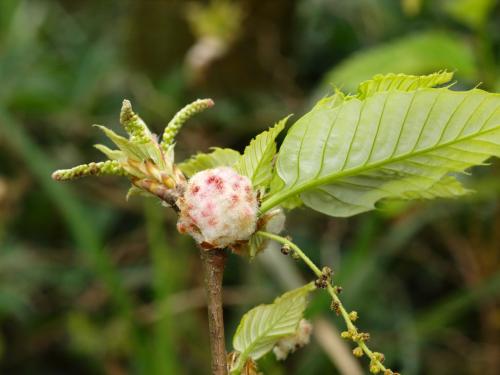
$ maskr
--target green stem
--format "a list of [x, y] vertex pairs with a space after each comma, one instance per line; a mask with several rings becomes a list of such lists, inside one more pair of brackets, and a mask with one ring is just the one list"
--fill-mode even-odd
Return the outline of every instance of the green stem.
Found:
[[[358, 328], [353, 323], [348, 313], [331, 283], [329, 282], [327, 286], [327, 290], [337, 307], [348, 328], [348, 332], [352, 335], [352, 339], [363, 351], [372, 362], [374, 364], [383, 372], [389, 371], [379, 360], [372, 350], [370, 350], [363, 339], [358, 339], [355, 337], [359, 335]], [[319, 279], [323, 274], [321, 270], [296, 244], [284, 237], [264, 231], [258, 231], [256, 234], [288, 246], [294, 251], [315, 274]]]

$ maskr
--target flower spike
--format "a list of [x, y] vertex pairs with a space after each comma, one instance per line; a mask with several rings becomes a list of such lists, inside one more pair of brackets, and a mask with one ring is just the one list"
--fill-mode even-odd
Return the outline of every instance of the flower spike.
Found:
[[175, 137], [185, 122], [190, 118], [196, 114], [215, 105], [212, 99], [199, 99], [187, 105], [178, 112], [168, 124], [164, 132], [162, 139], [161, 146], [164, 151], [168, 150], [169, 146], [172, 144]]
[[64, 181], [77, 179], [86, 176], [98, 176], [105, 175], [126, 176], [127, 172], [123, 169], [119, 162], [114, 160], [107, 160], [109, 161], [95, 163], [95, 162], [90, 163], [77, 166], [70, 169], [58, 170], [52, 174], [52, 178], [57, 181]]
[[133, 111], [131, 104], [129, 100], [125, 99], [123, 102], [120, 115], [120, 122], [124, 128], [130, 136], [130, 140], [134, 142], [147, 143], [151, 137], [150, 132], [143, 120]]

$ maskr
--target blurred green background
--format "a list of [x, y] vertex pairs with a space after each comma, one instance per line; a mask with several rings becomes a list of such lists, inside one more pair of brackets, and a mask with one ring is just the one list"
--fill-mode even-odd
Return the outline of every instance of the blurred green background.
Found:
[[[122, 99], [127, 97], [153, 130], [160, 132], [177, 109], [199, 97], [212, 97], [217, 106], [190, 121], [177, 139], [177, 161], [215, 145], [242, 150], [251, 137], [290, 113], [301, 114], [334, 86], [352, 92], [358, 83], [377, 73], [392, 72], [423, 74], [446, 68], [455, 71], [460, 90], [477, 86], [500, 92], [500, 3], [493, 0], [271, 0], [214, 1], [92, 0], [0, 0], [0, 373], [8, 374], [207, 374], [209, 366], [207, 325], [198, 254], [191, 239], [175, 233], [175, 216], [155, 201], [136, 198], [126, 203], [127, 182], [114, 178], [89, 179], [59, 185], [50, 179], [50, 171], [102, 158], [92, 145], [105, 140], [90, 124], [101, 123], [119, 131], [118, 115]], [[389, 366], [406, 374], [498, 374], [500, 366], [500, 161], [494, 160], [489, 168], [478, 168], [464, 179], [478, 193], [460, 200], [384, 204], [381, 210], [348, 219], [333, 219], [302, 208], [289, 214], [287, 229], [317, 263], [334, 267], [336, 282], [344, 287], [344, 304], [360, 313], [359, 327], [372, 333], [371, 347], [385, 353]], [[269, 302], [278, 294], [312, 278], [309, 271], [271, 248], [252, 262], [231, 255], [225, 276], [227, 346], [242, 314], [256, 304]], [[311, 344], [280, 364], [269, 354], [260, 363], [265, 374], [366, 374], [367, 359], [355, 360], [337, 336], [344, 324], [328, 309], [329, 299], [318, 292], [307, 311], [317, 328]]]

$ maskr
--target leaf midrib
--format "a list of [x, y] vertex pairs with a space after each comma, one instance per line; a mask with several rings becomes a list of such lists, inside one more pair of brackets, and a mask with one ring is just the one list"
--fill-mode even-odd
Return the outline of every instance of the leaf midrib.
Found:
[[283, 193], [274, 195], [267, 200], [263, 202], [260, 209], [262, 213], [266, 212], [288, 198], [301, 193], [304, 191], [323, 185], [330, 184], [336, 180], [355, 175], [390, 164], [443, 148], [489, 133], [500, 130], [500, 123], [489, 129], [476, 132], [454, 140], [438, 145], [422, 149], [418, 151], [412, 151], [393, 158], [382, 160], [369, 165], [363, 165], [342, 171], [333, 173], [320, 178], [294, 185]]

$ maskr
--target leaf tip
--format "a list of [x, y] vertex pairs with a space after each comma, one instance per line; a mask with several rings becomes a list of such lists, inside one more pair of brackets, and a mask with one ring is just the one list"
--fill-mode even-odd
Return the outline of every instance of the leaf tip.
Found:
[[202, 99], [205, 101], [207, 108], [211, 108], [211, 107], [215, 106], [215, 103], [213, 99], [209, 98], [205, 99]]
[[51, 174], [51, 178], [56, 181], [61, 181], [61, 175], [59, 170], [56, 171], [55, 171]]
[[131, 121], [134, 115], [134, 114], [131, 103], [128, 99], [124, 99], [122, 103], [122, 105], [120, 113], [120, 123], [125, 126], [126, 125]]

